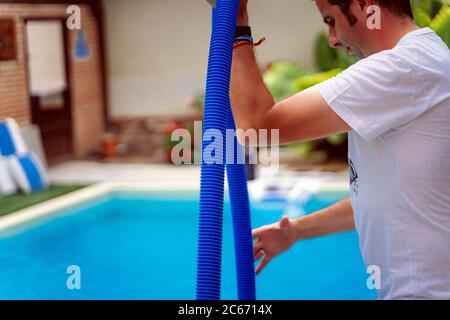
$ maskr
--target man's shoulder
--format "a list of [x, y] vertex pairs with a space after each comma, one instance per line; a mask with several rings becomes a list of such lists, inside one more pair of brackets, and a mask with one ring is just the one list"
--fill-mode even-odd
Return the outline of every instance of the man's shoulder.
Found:
[[425, 67], [428, 69], [448, 70], [450, 67], [450, 51], [448, 46], [435, 31], [429, 28], [422, 28], [424, 29], [419, 29], [403, 38], [396, 47], [391, 50], [392, 54], [409, 61], [414, 65], [418, 67]]
[[411, 33], [402, 38], [394, 48], [377, 52], [359, 61], [343, 72], [350, 76], [353, 74], [365, 74], [366, 72], [371, 75], [378, 74], [385, 77], [392, 77], [398, 80], [402, 76], [419, 78], [426, 74], [433, 73], [450, 81], [450, 50], [446, 44], [434, 31], [429, 28], [423, 28]]

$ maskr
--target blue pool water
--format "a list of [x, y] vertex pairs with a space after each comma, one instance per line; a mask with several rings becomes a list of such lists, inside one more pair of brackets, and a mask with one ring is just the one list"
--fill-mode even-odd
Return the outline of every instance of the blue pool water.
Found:
[[[0, 235], [0, 299], [195, 299], [198, 202], [195, 196], [185, 195], [169, 196], [159, 195], [113, 194], [107, 197], [79, 206], [27, 226]], [[287, 252], [274, 259], [257, 278], [257, 299], [375, 299], [377, 294], [366, 287], [367, 276], [359, 251], [356, 233], [346, 233], [298, 243]], [[228, 203], [226, 204], [224, 221], [222, 299], [237, 299], [231, 220]], [[269, 206], [252, 206], [252, 224], [256, 227], [277, 221], [283, 213], [283, 205], [273, 204]], [[81, 290], [69, 290], [65, 284], [69, 275], [65, 272], [70, 265], [79, 266], [81, 273]], [[307, 212], [312, 212], [339, 200], [343, 195], [312, 198], [304, 207]]]

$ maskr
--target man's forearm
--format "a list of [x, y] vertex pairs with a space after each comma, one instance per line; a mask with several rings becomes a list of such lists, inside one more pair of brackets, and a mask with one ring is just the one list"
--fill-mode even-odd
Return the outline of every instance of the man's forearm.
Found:
[[[245, 45], [234, 49], [233, 54], [230, 95], [232, 108], [236, 123], [237, 128], [246, 129], [255, 128], [255, 124], [262, 122], [263, 118], [274, 105], [274, 100], [264, 83], [255, 56], [252, 45]], [[238, 16], [237, 25], [248, 25], [248, 16], [245, 11]]]
[[355, 228], [353, 211], [350, 198], [347, 198], [327, 208], [310, 215], [300, 217], [293, 221], [296, 227], [298, 236], [298, 240], [303, 240], [352, 230]]

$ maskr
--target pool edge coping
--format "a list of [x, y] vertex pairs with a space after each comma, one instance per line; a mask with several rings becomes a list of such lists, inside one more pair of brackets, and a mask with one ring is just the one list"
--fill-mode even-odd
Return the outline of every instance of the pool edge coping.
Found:
[[[131, 192], [178, 191], [182, 192], [189, 191], [198, 191], [200, 187], [200, 182], [186, 181], [150, 182], [130, 182], [123, 181], [119, 182], [102, 182], [81, 189], [14, 212], [0, 217], [0, 232], [1, 232], [37, 219], [52, 215], [65, 208], [74, 206], [83, 202], [89, 201], [114, 192]], [[347, 192], [349, 189], [348, 184], [339, 182], [333, 183], [323, 183], [317, 192]]]

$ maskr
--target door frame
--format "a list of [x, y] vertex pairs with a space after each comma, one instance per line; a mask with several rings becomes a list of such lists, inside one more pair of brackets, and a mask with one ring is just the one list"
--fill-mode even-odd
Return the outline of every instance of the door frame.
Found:
[[28, 46], [27, 25], [29, 21], [56, 21], [60, 22], [63, 40], [64, 63], [66, 84], [65, 107], [68, 111], [68, 120], [70, 123], [70, 132], [69, 136], [70, 152], [66, 155], [64, 155], [59, 158], [51, 159], [47, 159], [48, 163], [51, 165], [74, 159], [74, 134], [73, 130], [74, 126], [73, 120], [72, 97], [72, 87], [70, 61], [70, 51], [68, 37], [68, 31], [65, 27], [66, 19], [62, 17], [48, 16], [41, 16], [37, 17], [31, 16], [27, 16], [23, 18], [24, 26], [23, 30], [24, 48], [25, 59], [24, 59], [27, 75], [27, 93], [30, 104], [30, 113], [31, 123], [33, 123], [31, 98], [30, 85], [30, 69], [28, 53]]

